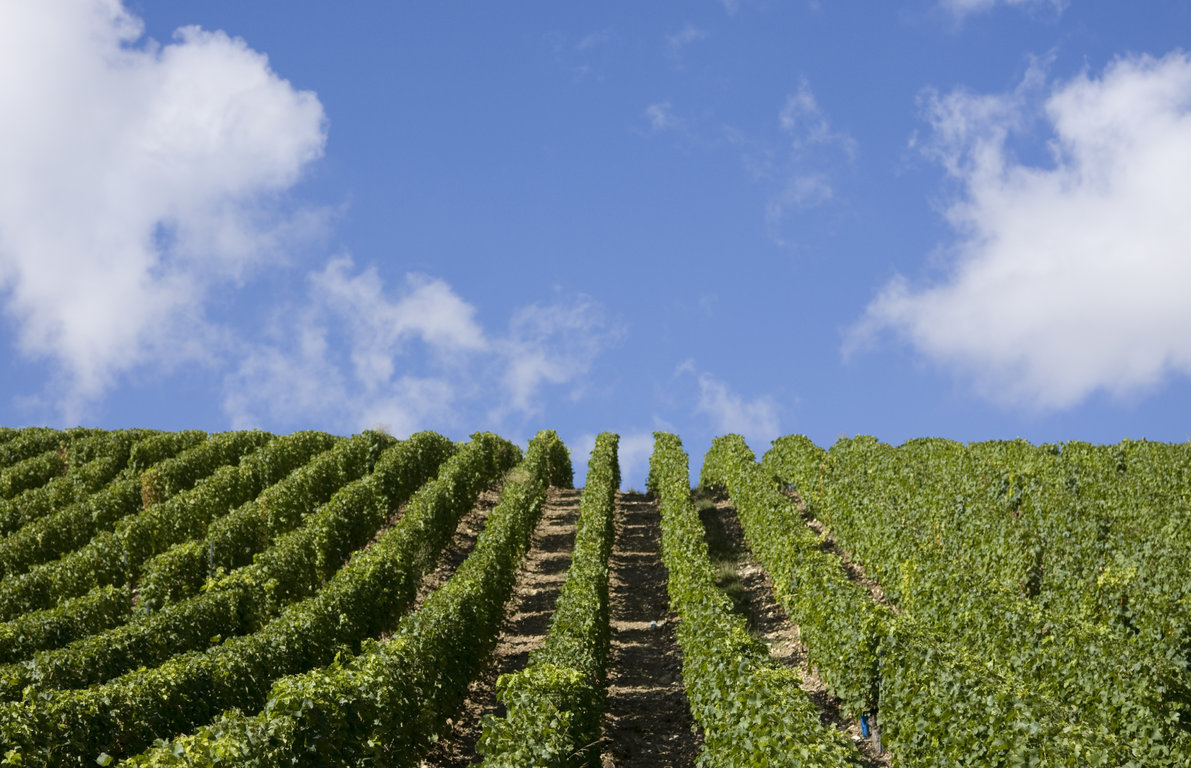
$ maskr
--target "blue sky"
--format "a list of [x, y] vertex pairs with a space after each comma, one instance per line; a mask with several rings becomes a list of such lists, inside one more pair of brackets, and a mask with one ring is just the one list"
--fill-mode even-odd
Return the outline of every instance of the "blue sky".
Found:
[[1050, 440], [1191, 439], [1191, 4], [1166, 0], [1132, 4], [1045, 0], [921, 0], [915, 3], [719, 2], [560, 4], [48, 0], [0, 8], [0, 423], [351, 432], [380, 424], [399, 435], [429, 427], [459, 439], [482, 428], [519, 440], [553, 427], [583, 459], [597, 431], [621, 432], [627, 484], [641, 485], [653, 429], [680, 433], [697, 466], [713, 435], [739, 430], [760, 453], [779, 434], [802, 433], [827, 446], [841, 435], [872, 434], [894, 444], [916, 436]]

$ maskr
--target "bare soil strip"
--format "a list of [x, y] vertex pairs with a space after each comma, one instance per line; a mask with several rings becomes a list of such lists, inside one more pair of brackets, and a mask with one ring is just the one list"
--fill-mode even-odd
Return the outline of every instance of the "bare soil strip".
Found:
[[451, 723], [452, 729], [449, 736], [439, 741], [423, 761], [424, 766], [458, 767], [480, 762], [482, 758], [474, 750], [482, 731], [481, 718], [487, 714], [503, 716], [504, 708], [496, 698], [495, 683], [501, 674], [519, 671], [525, 667], [530, 652], [542, 643], [549, 629], [550, 621], [570, 564], [579, 509], [580, 490], [551, 488], [529, 548], [519, 567], [513, 593], [508, 603], [499, 638], [485, 673], [471, 683], [463, 711]]
[[451, 577], [472, 550], [489, 514], [494, 508], [499, 500], [502, 484], [498, 483], [488, 490], [481, 493], [470, 511], [462, 517], [448, 546], [442, 553], [434, 570], [424, 576], [411, 611], [418, 609], [428, 597]]
[[746, 618], [751, 632], [769, 645], [771, 658], [786, 666], [798, 669], [802, 678], [801, 686], [819, 710], [821, 722], [843, 733], [854, 741], [860, 754], [862, 764], [871, 768], [883, 768], [891, 765], [889, 752], [878, 755], [872, 739], [862, 739], [860, 723], [841, 714], [838, 699], [831, 695], [824, 683], [809, 665], [806, 648], [801, 641], [799, 629], [790, 619], [775, 598], [772, 581], [747, 545], [735, 510], [727, 498], [713, 498], [714, 506], [698, 503], [712, 560], [719, 566], [718, 583], [732, 599], [737, 611]]
[[660, 515], [657, 502], [639, 494], [618, 494], [614, 519], [615, 537], [610, 566], [611, 643], [602, 755], [604, 768], [692, 766], [701, 748], [701, 739], [697, 736], [681, 680], [681, 652], [674, 637], [678, 617], [669, 611], [666, 570], [660, 557]]

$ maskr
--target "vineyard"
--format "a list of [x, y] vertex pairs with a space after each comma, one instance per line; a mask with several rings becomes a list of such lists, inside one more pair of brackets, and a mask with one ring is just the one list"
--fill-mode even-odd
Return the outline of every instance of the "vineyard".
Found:
[[1128, 441], [1113, 445], [915, 440], [898, 447], [860, 436], [823, 448], [800, 436], [780, 437], [761, 458], [736, 434], [714, 440], [691, 491], [691, 460], [677, 435], [657, 432], [645, 494], [622, 491], [616, 434], [599, 434], [590, 456], [573, 456], [554, 432], [542, 431], [524, 448], [487, 432], [459, 444], [429, 431], [401, 440], [373, 431], [345, 438], [325, 433], [0, 429], [0, 766], [405, 766], [482, 764], [489, 766], [1190, 766], [1191, 739], [1191, 445]]

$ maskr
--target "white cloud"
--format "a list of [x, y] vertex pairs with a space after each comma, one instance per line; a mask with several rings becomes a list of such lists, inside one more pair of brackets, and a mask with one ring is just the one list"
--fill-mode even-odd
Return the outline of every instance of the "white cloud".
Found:
[[357, 425], [381, 429], [396, 436], [404, 436], [427, 428], [429, 423], [451, 423], [457, 398], [454, 385], [447, 378], [401, 376], [390, 383], [386, 390], [387, 396], [362, 401], [356, 421]]
[[741, 4], [740, 0], [719, 0], [727, 15], [732, 16], [739, 10]]
[[652, 432], [633, 432], [622, 434], [618, 446], [618, 457], [621, 469], [622, 487], [644, 490], [645, 480], [648, 474], [649, 461], [654, 449], [654, 438]]
[[835, 195], [826, 175], [819, 173], [811, 173], [804, 175], [796, 175], [789, 178], [781, 193], [769, 203], [768, 216], [772, 224], [779, 223], [785, 211], [791, 208], [810, 208], [829, 200]]
[[621, 336], [622, 330], [607, 319], [601, 306], [589, 297], [580, 295], [567, 300], [548, 304], [536, 304], [521, 308], [512, 316], [508, 336], [500, 344], [501, 358], [498, 364], [504, 371], [502, 380], [507, 396], [495, 413], [499, 415], [512, 411], [533, 415], [541, 412], [540, 392], [544, 384], [562, 385], [582, 380], [590, 370], [595, 358]]
[[[284, 344], [258, 344], [246, 351], [237, 370], [226, 376], [224, 406], [234, 429], [258, 427], [265, 420], [274, 423], [289, 423], [302, 416], [308, 425], [337, 419], [341, 410], [354, 400], [350, 397], [347, 379], [329, 357], [328, 327], [315, 321], [311, 313], [305, 313], [289, 324], [291, 333]], [[356, 418], [350, 427], [372, 426], [360, 418]]]
[[311, 276], [315, 294], [322, 305], [337, 315], [347, 326], [356, 378], [371, 392], [390, 383], [394, 372], [394, 361], [401, 352], [406, 339], [418, 337], [437, 354], [449, 356], [462, 352], [483, 351], [488, 343], [475, 320], [475, 308], [457, 296], [445, 282], [420, 275], [407, 275], [406, 292], [396, 301], [384, 296], [383, 283], [373, 266], [354, 276], [348, 274], [354, 266], [350, 258], [342, 257], [331, 261], [324, 270]]
[[612, 41], [612, 35], [611, 30], [605, 29], [595, 32], [589, 33], [579, 40], [575, 45], [575, 50], [581, 52], [598, 47]]
[[562, 297], [553, 303], [533, 304], [514, 311], [506, 333], [491, 334], [480, 325], [475, 308], [443, 281], [420, 275], [406, 275], [403, 291], [390, 292], [373, 266], [357, 271], [349, 258], [339, 257], [309, 276], [307, 300], [297, 309], [279, 312], [265, 340], [245, 347], [238, 369], [226, 377], [224, 408], [237, 427], [256, 425], [266, 418], [272, 423], [309, 425], [312, 421], [330, 429], [352, 430], [382, 425], [396, 435], [427, 428], [474, 427], [482, 417], [498, 423], [511, 417], [534, 416], [544, 412], [547, 386], [569, 386], [566, 398], [582, 397], [581, 385], [596, 357], [620, 336], [597, 302], [585, 295]]
[[115, 0], [41, 0], [35, 3], [5, 3], [0, 11], [0, 154], [0, 283], [6, 315], [15, 323], [21, 353], [55, 361], [63, 371], [67, 416], [136, 366], [207, 357], [216, 329], [205, 326], [204, 303], [211, 286], [236, 281], [277, 254], [291, 236], [301, 236], [310, 220], [285, 220], [275, 213], [274, 196], [295, 184], [305, 166], [322, 154], [325, 138], [324, 112], [314, 93], [297, 91], [269, 68], [266, 58], [238, 39], [192, 27], [181, 28], [168, 46], [142, 40], [142, 24]]
[[1004, 403], [1046, 409], [1069, 407], [1100, 390], [1119, 396], [1143, 392], [1173, 373], [1191, 375], [1191, 259], [1187, 258], [1191, 234], [1191, 60], [1191, 55], [1174, 52], [1162, 58], [1132, 57], [1116, 60], [1098, 77], [1084, 74], [1050, 89], [1041, 114], [1051, 131], [1051, 161], [1045, 168], [1018, 162], [1009, 148], [1010, 140], [1030, 124], [1028, 87], [997, 98], [958, 93], [928, 100], [933, 136], [925, 148], [956, 178], [962, 192], [946, 213], [959, 238], [948, 274], [937, 283], [916, 288], [900, 276], [884, 287], [853, 331], [844, 352], [873, 340], [881, 329], [894, 330], [928, 357], [972, 378], [982, 393]]
[[688, 374], [695, 377], [699, 386], [698, 400], [694, 410], [708, 417], [715, 434], [740, 433], [751, 443], [764, 444], [780, 435], [780, 407], [771, 396], [764, 395], [751, 399], [747, 399], [735, 392], [723, 381], [707, 372], [699, 370], [693, 360], [688, 360], [677, 366], [676, 375]]
[[770, 197], [766, 207], [766, 222], [771, 238], [779, 245], [785, 246], [788, 242], [782, 233], [784, 221], [790, 213], [815, 207], [835, 198], [833, 181], [843, 160], [854, 164], [857, 152], [856, 141], [845, 132], [834, 129], [814, 94], [807, 79], [802, 77], [796, 92], [788, 96], [778, 115], [778, 125], [789, 143], [788, 155], [778, 179], [780, 185]]
[[696, 410], [710, 417], [718, 433], [739, 433], [752, 440], [763, 442], [777, 437], [780, 433], [780, 424], [777, 403], [770, 396], [763, 396], [749, 400], [730, 390], [726, 384], [706, 372], [698, 375], [700, 395]]
[[[333, 258], [323, 270], [309, 275], [307, 300], [300, 309], [278, 312], [267, 342], [247, 346], [238, 369], [226, 378], [224, 407], [237, 427], [258, 425], [265, 416], [273, 423], [318, 423], [333, 428], [355, 430], [379, 425], [398, 435], [415, 431], [429, 420], [448, 420], [469, 360], [488, 351], [489, 343], [475, 319], [475, 308], [458, 296], [445, 282], [420, 275], [406, 275], [404, 290], [391, 297], [374, 266], [356, 272], [350, 257]], [[406, 369], [415, 368], [407, 342], [418, 339], [428, 354], [419, 356], [418, 376]]]

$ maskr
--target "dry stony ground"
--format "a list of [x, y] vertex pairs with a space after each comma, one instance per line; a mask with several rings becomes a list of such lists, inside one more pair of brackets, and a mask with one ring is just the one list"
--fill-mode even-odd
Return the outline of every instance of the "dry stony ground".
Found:
[[[660, 531], [657, 505], [640, 494], [619, 494], [614, 517], [615, 538], [610, 563], [610, 607], [612, 636], [609, 660], [608, 691], [601, 757], [604, 766], [640, 766], [685, 768], [694, 764], [699, 748], [681, 682], [681, 660], [674, 634], [674, 616], [669, 612], [665, 570], [660, 557]], [[456, 768], [481, 761], [474, 749], [484, 714], [504, 714], [494, 692], [498, 676], [524, 668], [530, 651], [541, 643], [549, 629], [550, 616], [570, 563], [580, 491], [551, 489], [543, 514], [521, 566], [498, 643], [486, 673], [472, 683], [463, 711], [453, 720], [451, 735], [437, 743], [422, 765]]]
[[660, 519], [657, 503], [639, 494], [619, 494], [615, 517], [615, 541], [610, 564], [611, 576], [610, 590], [612, 637], [602, 758], [605, 768], [636, 766], [692, 766], [702, 744], [694, 728], [681, 680], [681, 654], [675, 638], [676, 615], [669, 611], [665, 569], [660, 554]]
[[551, 488], [531, 540], [530, 548], [522, 560], [497, 643], [485, 673], [472, 683], [462, 712], [451, 721], [452, 730], [448, 737], [439, 741], [423, 761], [424, 765], [450, 767], [467, 765], [481, 760], [474, 747], [481, 734], [481, 720], [485, 714], [503, 715], [503, 708], [496, 699], [495, 684], [498, 676], [524, 669], [530, 652], [540, 645], [548, 631], [553, 608], [569, 568], [579, 507], [580, 491]]

